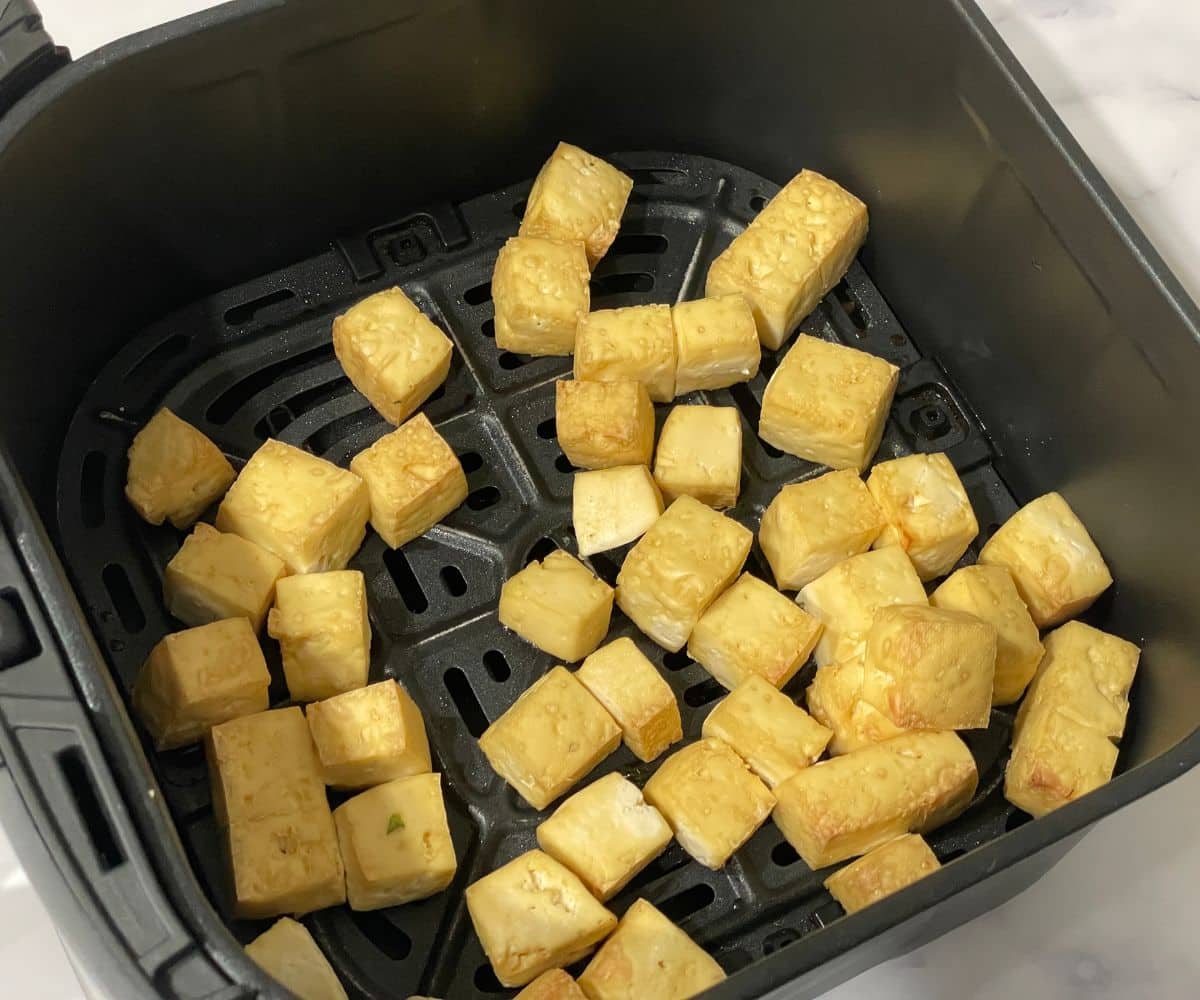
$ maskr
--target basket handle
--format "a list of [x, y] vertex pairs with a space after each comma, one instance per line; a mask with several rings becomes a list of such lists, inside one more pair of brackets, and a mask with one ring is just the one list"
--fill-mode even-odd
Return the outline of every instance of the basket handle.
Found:
[[0, 0], [0, 116], [4, 115], [22, 96], [58, 69], [71, 61], [68, 49], [56, 45], [44, 27], [41, 15], [33, 0]]

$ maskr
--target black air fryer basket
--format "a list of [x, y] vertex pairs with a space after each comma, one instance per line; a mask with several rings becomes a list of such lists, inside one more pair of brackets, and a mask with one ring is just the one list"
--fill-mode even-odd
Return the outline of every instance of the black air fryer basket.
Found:
[[[462, 907], [463, 886], [531, 845], [537, 818], [487, 767], [473, 741], [552, 661], [498, 627], [494, 611], [501, 581], [553, 547], [572, 548], [569, 465], [555, 441], [553, 385], [570, 360], [520, 357], [495, 348], [489, 280], [498, 247], [515, 232], [532, 175], [560, 137], [608, 156], [636, 181], [619, 238], [593, 275], [594, 308], [698, 297], [708, 263], [801, 165], [829, 174], [869, 203], [872, 233], [857, 263], [801, 328], [887, 358], [903, 371], [880, 457], [945, 450], [960, 472], [984, 529], [975, 548], [1024, 501], [1061, 489], [1096, 537], [1118, 581], [1087, 618], [1145, 647], [1115, 780], [1036, 823], [1006, 803], [1000, 791], [1013, 712], [996, 709], [989, 730], [967, 734], [982, 780], [969, 810], [929, 839], [946, 867], [900, 894], [847, 918], [770, 822], [719, 873], [700, 868], [674, 845], [611, 904], [620, 913], [638, 895], [654, 901], [734, 973], [711, 997], [811, 996], [1002, 902], [1040, 877], [1094, 821], [1182, 773], [1200, 758], [1200, 570], [1183, 549], [1200, 505], [1200, 472], [1179, 451], [1200, 422], [1198, 313], [973, 5], [963, 1], [542, 4], [512, 0], [334, 2], [242, 0], [124, 40], [74, 63], [52, 45], [28, 0], [0, 12], [0, 390], [0, 811], [19, 852], [79, 962], [114, 998], [284, 996], [237, 948], [267, 924], [232, 921], [201, 752], [151, 753], [125, 711], [133, 677], [152, 644], [173, 627], [160, 602], [161, 573], [181, 534], [142, 523], [123, 501], [124, 453], [137, 427], [167, 404], [240, 462], [272, 436], [342, 463], [386, 430], [332, 357], [330, 319], [364, 295], [399, 283], [457, 342], [450, 377], [423, 408], [462, 458], [471, 491], [464, 505], [425, 537], [392, 553], [372, 534], [352, 565], [365, 571], [373, 611], [373, 680], [393, 675], [407, 684], [426, 716], [461, 868], [451, 890], [423, 902], [362, 915], [339, 907], [304, 918], [354, 997], [512, 995], [495, 983]], [[743, 495], [733, 515], [752, 528], [778, 488], [818, 470], [757, 440], [758, 404], [779, 356], [769, 351], [754, 382], [695, 397], [740, 408], [746, 433]], [[662, 654], [617, 613], [613, 634], [629, 634], [664, 668], [692, 738], [721, 688], [683, 654]], [[603, 764], [642, 781], [650, 771], [623, 749]], [[590, 560], [611, 583], [621, 554]]]

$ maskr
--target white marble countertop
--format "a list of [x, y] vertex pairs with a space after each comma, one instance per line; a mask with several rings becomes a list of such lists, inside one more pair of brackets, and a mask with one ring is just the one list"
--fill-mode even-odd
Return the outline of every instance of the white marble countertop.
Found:
[[[1032, 1000], [1140, 1000], [1188, 1000], [1200, 994], [1200, 954], [1193, 931], [1200, 918], [1200, 773], [1199, 769], [1097, 826], [1051, 873], [1008, 904], [905, 957], [881, 965], [829, 994], [829, 1000]], [[1200, 3], [1195, 0], [980, 0], [984, 10], [1194, 298], [1200, 299]], [[31, 1000], [81, 1000], [84, 996], [46, 916], [0, 829], [0, 994]], [[204, 0], [37, 0], [53, 36], [78, 55], [132, 31], [209, 6]]]

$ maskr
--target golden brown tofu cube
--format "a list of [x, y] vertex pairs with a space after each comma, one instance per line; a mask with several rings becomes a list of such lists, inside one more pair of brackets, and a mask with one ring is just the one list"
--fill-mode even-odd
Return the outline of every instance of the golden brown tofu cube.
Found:
[[556, 383], [556, 421], [557, 437], [565, 455], [573, 465], [590, 470], [630, 465], [649, 465], [654, 448], [655, 422], [653, 405], [644, 385], [635, 381], [590, 382], [586, 381], [561, 380]]
[[613, 589], [567, 552], [557, 549], [540, 562], [535, 560], [503, 584], [499, 602], [499, 622], [544, 651], [567, 662], [578, 661], [596, 649], [607, 633], [613, 604]]
[[905, 731], [863, 698], [864, 676], [864, 656], [859, 656], [842, 662], [828, 664], [819, 668], [807, 692], [807, 704], [813, 718], [834, 732], [828, 747], [830, 754], [839, 755], [899, 736]]
[[133, 691], [133, 705], [159, 751], [183, 746], [201, 739], [211, 727], [237, 717], [267, 710], [270, 674], [254, 632], [246, 618], [237, 617], [169, 635], [156, 644], [139, 672]]
[[772, 349], [780, 347], [793, 329], [842, 278], [865, 239], [868, 227], [868, 213], [864, 203], [831, 180], [805, 169], [785, 185], [750, 224], [712, 264], [707, 277], [706, 295], [740, 292], [752, 307], [762, 345]]
[[785, 590], [799, 590], [844, 560], [868, 550], [883, 529], [885, 522], [883, 515], [857, 472], [847, 469], [830, 472], [805, 482], [785, 485], [770, 503], [761, 520], [759, 540], [779, 588]]
[[728, 508], [736, 505], [740, 487], [742, 456], [742, 430], [740, 414], [736, 408], [701, 405], [681, 405], [673, 408], [664, 422], [655, 458], [654, 478], [668, 504], [682, 495], [689, 495], [714, 508]]
[[898, 380], [898, 368], [880, 358], [855, 349], [801, 334], [771, 377], [763, 396], [759, 428], [759, 437], [783, 451], [834, 469], [865, 469], [878, 449]]
[[695, 860], [712, 869], [719, 869], [755, 832], [770, 813], [775, 803], [775, 796], [728, 744], [716, 739], [704, 738], [681, 749], [668, 758], [647, 782], [644, 789], [645, 798], [663, 814], [681, 845]]
[[1016, 588], [1011, 575], [1004, 566], [974, 565], [957, 570], [930, 595], [930, 602], [935, 607], [965, 612], [988, 622], [997, 630], [998, 639], [993, 698], [994, 705], [1009, 705], [1019, 700], [1034, 675], [1043, 655], [1043, 649], [1038, 630]]
[[221, 532], [204, 523], [196, 525], [178, 552], [167, 565], [164, 575], [164, 602], [169, 612], [184, 624], [197, 626], [235, 617], [246, 618], [256, 633], [260, 629], [275, 596], [276, 584], [286, 573], [285, 563], [271, 552], [236, 535]]
[[865, 649], [865, 636], [879, 608], [895, 604], [927, 604], [925, 590], [908, 557], [899, 547], [891, 547], [855, 555], [838, 564], [802, 589], [796, 599], [801, 607], [825, 625], [815, 650], [816, 663], [821, 666], [861, 656]]
[[670, 307], [661, 303], [595, 311], [582, 318], [576, 331], [574, 374], [576, 381], [638, 381], [644, 385], [652, 401], [669, 402], [674, 398], [675, 344]]
[[561, 969], [552, 969], [540, 975], [516, 996], [515, 1000], [587, 1000], [586, 996], [572, 977]]
[[194, 427], [164, 407], [136, 434], [128, 453], [128, 469], [125, 493], [128, 500], [143, 519], [157, 526], [167, 519], [178, 529], [189, 528], [205, 510], [225, 493], [235, 476], [232, 466], [215, 444]]
[[620, 743], [621, 729], [597, 699], [565, 667], [557, 666], [529, 687], [502, 716], [490, 725], [479, 740], [480, 747], [494, 770], [534, 808], [540, 810], [568, 791], [615, 749]]
[[618, 232], [622, 215], [633, 185], [632, 179], [612, 165], [580, 148], [561, 141], [549, 159], [544, 163], [531, 188], [520, 229], [520, 235], [584, 242], [589, 266], [594, 267], [610, 247]]
[[307, 929], [301, 924], [284, 916], [245, 947], [246, 954], [267, 973], [302, 1000], [347, 1000], [347, 995], [331, 966]]
[[625, 913], [615, 931], [601, 947], [580, 976], [579, 982], [587, 996], [593, 1000], [683, 1000], [697, 995], [727, 978], [721, 966], [678, 927], [646, 900], [638, 898]]
[[929, 832], [960, 814], [968, 806], [977, 786], [977, 768], [969, 749], [954, 732], [912, 732], [817, 764], [797, 772], [775, 790], [778, 801], [772, 817], [796, 852], [814, 870], [863, 854], [903, 834]]
[[384, 436], [351, 460], [351, 471], [362, 478], [369, 490], [372, 527], [393, 550], [422, 535], [460, 505], [469, 493], [466, 475], [457, 456], [424, 414], [418, 414], [396, 430]]
[[499, 981], [507, 987], [523, 986], [545, 971], [569, 965], [589, 954], [615, 927], [618, 919], [593, 897], [581, 880], [563, 865], [537, 849], [520, 856], [467, 887], [465, 897], [471, 921]]
[[671, 829], [656, 808], [646, 803], [638, 787], [618, 773], [610, 773], [566, 799], [537, 829], [537, 841], [540, 848], [575, 873], [601, 903], [610, 899], [667, 847], [672, 837]]
[[682, 739], [682, 726], [678, 703], [672, 690], [652, 663], [644, 656], [631, 639], [623, 636], [598, 649], [585, 660], [575, 676], [604, 707], [622, 729], [625, 743], [638, 758], [647, 762], [656, 758], [672, 744]]
[[748, 381], [758, 373], [761, 359], [761, 349], [752, 311], [740, 293], [679, 303], [672, 310], [676, 349], [675, 392], [677, 396], [697, 390], [712, 390]]
[[1082, 613], [1112, 584], [1112, 577], [1098, 549], [1084, 526], [1060, 494], [1051, 492], [1025, 505], [1000, 528], [984, 547], [978, 559], [981, 564], [1005, 566], [1012, 575], [1018, 591], [1039, 628], [1051, 627]]
[[325, 783], [338, 788], [356, 789], [432, 771], [431, 757], [424, 721], [418, 707], [408, 692], [394, 680], [389, 679], [309, 705], [307, 719]]
[[664, 511], [663, 497], [648, 468], [642, 464], [578, 472], [573, 479], [573, 525], [580, 555], [585, 557], [629, 543], [642, 536]]
[[519, 236], [509, 239], [499, 253], [491, 283], [495, 314], [495, 339], [498, 349], [539, 356], [573, 354], [578, 321], [590, 311], [590, 270], [583, 242]]
[[390, 781], [355, 795], [333, 812], [341, 851], [345, 863], [348, 905], [354, 910], [372, 910], [424, 899], [448, 887], [458, 868], [448, 824], [439, 774], [423, 773]]
[[910, 834], [895, 839], [869, 852], [861, 858], [844, 867], [825, 880], [824, 885], [848, 913], [854, 913], [918, 881], [942, 867], [922, 836]]
[[688, 653], [728, 689], [733, 690], [748, 676], [758, 675], [777, 687], [782, 687], [805, 663], [815, 647], [822, 631], [821, 623], [769, 585], [748, 574], [744, 574], [702, 614], [688, 641]]
[[453, 353], [452, 341], [397, 287], [368, 296], [334, 320], [332, 337], [335, 354], [353, 385], [387, 421], [398, 427], [446, 380]]
[[216, 527], [258, 544], [283, 560], [291, 573], [304, 573], [343, 569], [362, 544], [370, 511], [370, 499], [366, 484], [356, 475], [300, 449], [275, 440], [268, 440], [250, 458], [217, 511]]
[[728, 744], [770, 788], [774, 788], [797, 771], [816, 762], [824, 751], [832, 735], [830, 730], [816, 721], [803, 709], [758, 674], [748, 674], [731, 693], [716, 704], [703, 722], [703, 736], [718, 739]]
[[735, 579], [748, 555], [754, 537], [745, 527], [687, 495], [676, 500], [627, 554], [617, 579], [617, 603], [642, 632], [669, 651], [682, 649], [703, 612]]
[[1116, 744], [1123, 734], [1129, 706], [1128, 696], [1141, 652], [1136, 645], [1079, 622], [1069, 622], [1045, 637], [1045, 654], [1018, 714], [1014, 730], [1012, 754], [1006, 772], [1005, 797], [1017, 807], [1039, 817], [1099, 787], [1111, 780], [1117, 757]]

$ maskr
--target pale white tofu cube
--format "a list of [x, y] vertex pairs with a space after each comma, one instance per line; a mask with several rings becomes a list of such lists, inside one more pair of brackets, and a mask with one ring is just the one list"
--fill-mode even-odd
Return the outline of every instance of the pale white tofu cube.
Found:
[[940, 863], [923, 838], [917, 834], [909, 834], [897, 838], [869, 852], [859, 859], [844, 867], [825, 880], [824, 885], [848, 913], [854, 913], [916, 882], [940, 868]]
[[740, 490], [742, 459], [742, 430], [740, 414], [736, 408], [704, 405], [680, 405], [673, 408], [664, 422], [655, 456], [654, 477], [667, 504], [683, 495], [689, 495], [714, 508], [728, 508], [736, 505]]
[[613, 589], [567, 552], [557, 549], [540, 562], [535, 560], [504, 583], [501, 589], [498, 614], [500, 623], [544, 651], [567, 662], [578, 661], [596, 649], [607, 633], [613, 604]]
[[627, 544], [641, 537], [661, 514], [664, 508], [663, 497], [649, 469], [642, 464], [579, 472], [573, 478], [572, 521], [580, 555], [586, 557]]
[[582, 318], [576, 332], [574, 371], [575, 379], [581, 381], [638, 381], [644, 385], [652, 402], [669, 402], [674, 398], [675, 359], [675, 341], [670, 307], [661, 303], [594, 311]]
[[832, 755], [840, 755], [899, 736], [905, 731], [863, 698], [865, 672], [863, 654], [855, 658], [822, 666], [818, 669], [806, 695], [808, 708], [814, 719], [834, 732], [827, 749]]
[[583, 242], [519, 236], [508, 240], [498, 256], [491, 284], [495, 313], [495, 340], [498, 349], [539, 356], [573, 354], [577, 323], [590, 309], [590, 270]]
[[654, 447], [655, 427], [654, 407], [644, 385], [635, 381], [592, 382], [560, 379], [556, 384], [556, 434], [564, 454], [573, 465], [587, 469], [599, 469], [629, 465], [650, 465]]
[[753, 315], [747, 302], [739, 293], [679, 303], [672, 308], [676, 347], [675, 395], [680, 395], [697, 390], [712, 390], [748, 381], [757, 374], [761, 360], [761, 348]]
[[[552, 969], [540, 975], [516, 996], [513, 1000], [587, 1000], [587, 997], [572, 976], [561, 969]], [[411, 998], [411, 1000], [420, 1000], [420, 998]]]
[[330, 964], [304, 925], [284, 916], [245, 947], [246, 954], [268, 974], [302, 1000], [347, 1000], [347, 995]]

